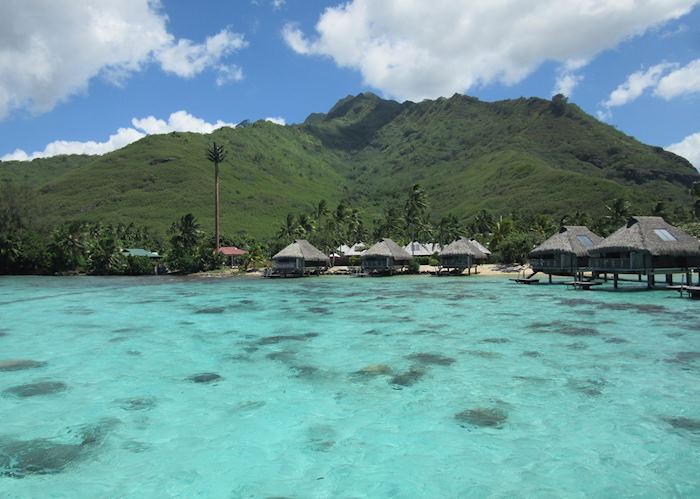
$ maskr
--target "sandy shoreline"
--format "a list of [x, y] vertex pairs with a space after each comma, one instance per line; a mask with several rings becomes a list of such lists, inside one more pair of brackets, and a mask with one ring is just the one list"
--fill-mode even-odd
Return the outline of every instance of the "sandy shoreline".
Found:
[[[524, 271], [530, 270], [528, 266], [513, 265], [509, 266], [501, 264], [487, 264], [479, 266], [476, 274], [472, 271], [471, 277], [477, 277], [481, 276], [490, 277], [506, 277], [510, 278], [517, 277]], [[263, 276], [264, 270], [257, 270], [246, 272], [240, 272], [236, 269], [226, 269], [192, 274], [187, 277], [204, 278], [259, 278]], [[346, 276], [351, 274], [350, 268], [345, 266], [336, 266], [329, 269], [323, 276]], [[421, 265], [419, 274], [428, 276], [437, 271], [437, 267], [433, 266]], [[467, 275], [465, 271], [464, 275]]]

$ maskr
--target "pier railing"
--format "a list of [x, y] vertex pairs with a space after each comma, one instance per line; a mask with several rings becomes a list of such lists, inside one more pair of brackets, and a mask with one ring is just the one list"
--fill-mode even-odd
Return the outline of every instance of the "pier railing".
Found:
[[594, 269], [622, 270], [628, 270], [632, 268], [630, 258], [590, 258], [590, 267]]
[[578, 267], [567, 266], [563, 266], [558, 259], [529, 259], [530, 267], [533, 269], [541, 269], [545, 270], [550, 269], [565, 270], [569, 271], [578, 269]]

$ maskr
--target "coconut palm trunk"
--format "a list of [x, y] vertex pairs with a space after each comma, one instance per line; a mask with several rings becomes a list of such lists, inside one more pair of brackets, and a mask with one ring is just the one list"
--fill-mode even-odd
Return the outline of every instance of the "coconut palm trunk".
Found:
[[207, 159], [214, 164], [215, 188], [215, 237], [216, 253], [218, 253], [220, 248], [220, 189], [219, 166], [226, 158], [227, 154], [224, 147], [213, 142], [212, 147], [207, 150]]
[[218, 163], [215, 163], [215, 229], [215, 242], [216, 252], [218, 253], [220, 246], [220, 188], [219, 167]]

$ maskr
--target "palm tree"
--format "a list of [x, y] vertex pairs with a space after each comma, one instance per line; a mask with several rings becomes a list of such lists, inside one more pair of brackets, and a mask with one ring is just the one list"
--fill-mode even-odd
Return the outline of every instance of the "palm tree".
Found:
[[219, 168], [219, 164], [225, 161], [227, 153], [222, 145], [217, 145], [215, 141], [213, 144], [207, 151], [207, 159], [214, 164], [215, 176], [215, 228], [216, 252], [218, 253], [220, 246], [220, 189]]
[[74, 270], [83, 265], [86, 251], [86, 236], [83, 225], [79, 223], [72, 223], [70, 224], [61, 226], [54, 230], [49, 248], [55, 259], [54, 266], [58, 270]]
[[90, 269], [92, 273], [101, 275], [108, 274], [112, 274], [119, 271], [124, 264], [124, 260], [121, 254], [121, 250], [115, 237], [110, 235], [106, 235], [97, 239], [92, 249], [90, 256]]
[[556, 225], [553, 219], [545, 215], [539, 214], [535, 216], [530, 227], [530, 231], [536, 234], [536, 238], [537, 242], [542, 241], [548, 237], [556, 231], [558, 227]]
[[318, 225], [321, 220], [327, 216], [329, 212], [328, 208], [327, 203], [323, 198], [318, 204], [315, 210], [314, 216]]
[[618, 225], [627, 221], [630, 215], [631, 202], [623, 198], [614, 198], [610, 205], [605, 205], [609, 213], [606, 217], [612, 225]]
[[459, 221], [455, 215], [449, 214], [441, 219], [437, 227], [437, 243], [444, 247], [459, 238], [462, 234], [462, 230], [460, 226]]
[[512, 219], [501, 216], [498, 220], [492, 227], [492, 235], [490, 245], [495, 248], [502, 242], [514, 231], [515, 225]]
[[305, 237], [311, 235], [314, 231], [316, 227], [315, 226], [314, 222], [310, 216], [306, 214], [300, 214], [297, 218], [297, 224], [300, 229], [300, 231]]
[[288, 213], [284, 224], [280, 227], [277, 238], [284, 242], [288, 243], [294, 240], [299, 234], [299, 226], [292, 213]]
[[171, 238], [171, 242], [174, 252], [181, 254], [189, 252], [195, 248], [199, 242], [200, 235], [199, 226], [194, 216], [190, 213], [183, 216], [176, 222], [172, 224], [170, 228]]
[[410, 242], [414, 241], [418, 230], [424, 233], [426, 223], [426, 216], [428, 205], [426, 193], [422, 189], [419, 184], [415, 184], [409, 193], [404, 209], [404, 218], [407, 234], [410, 238]]
[[359, 209], [353, 208], [348, 217], [348, 233], [350, 237], [350, 241], [348, 242], [355, 243], [360, 242], [366, 238], [366, 230], [363, 223]]

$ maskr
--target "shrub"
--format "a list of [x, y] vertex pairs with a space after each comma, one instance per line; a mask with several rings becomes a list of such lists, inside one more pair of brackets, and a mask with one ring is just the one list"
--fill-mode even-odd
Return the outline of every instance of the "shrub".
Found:
[[143, 256], [127, 256], [124, 272], [127, 275], [149, 275], [154, 274], [154, 269], [156, 265], [150, 258]]

